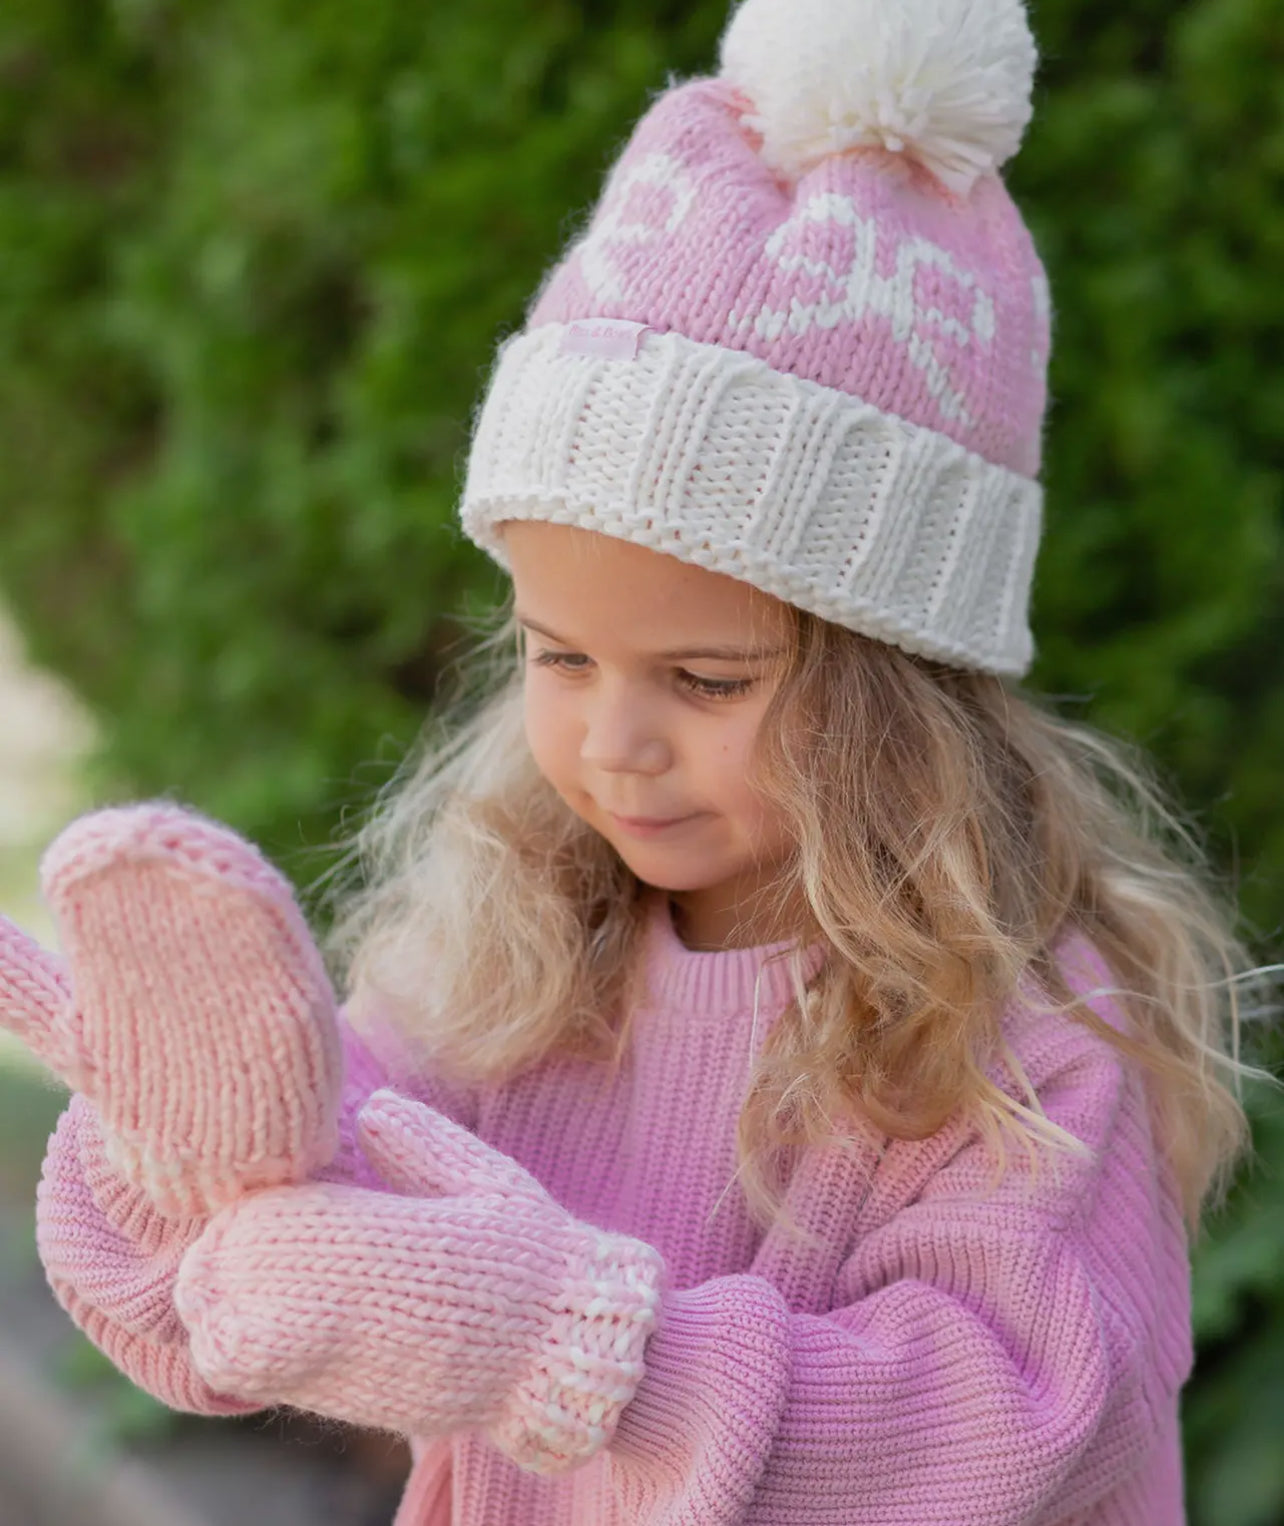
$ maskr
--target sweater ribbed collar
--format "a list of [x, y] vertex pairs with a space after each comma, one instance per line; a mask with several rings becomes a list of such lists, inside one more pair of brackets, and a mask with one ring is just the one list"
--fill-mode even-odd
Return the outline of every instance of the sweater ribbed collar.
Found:
[[[702, 952], [685, 947], [675, 928], [668, 895], [654, 891], [649, 897], [645, 942], [649, 1001], [659, 1007], [730, 1015], [754, 1010], [756, 990], [758, 1012], [767, 1019], [779, 1013], [794, 994], [788, 954], [795, 946], [791, 939], [752, 947]], [[799, 954], [803, 983], [811, 979], [825, 960], [825, 946], [817, 942]]]

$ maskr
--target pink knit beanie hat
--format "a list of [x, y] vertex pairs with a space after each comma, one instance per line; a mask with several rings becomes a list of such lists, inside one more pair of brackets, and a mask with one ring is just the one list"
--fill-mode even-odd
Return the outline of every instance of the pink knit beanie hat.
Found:
[[522, 331], [503, 342], [476, 424], [461, 509], [464, 531], [503, 565], [502, 520], [538, 518], [612, 534], [747, 582], [829, 620], [921, 655], [996, 674], [1024, 674], [1033, 654], [1026, 610], [1041, 519], [1040, 457], [1050, 331], [1047, 280], [1027, 230], [998, 174], [1028, 125], [1036, 53], [1021, 0], [744, 0], [722, 39], [720, 76], [678, 84], [656, 98], [615, 165], [588, 229], [544, 282]]

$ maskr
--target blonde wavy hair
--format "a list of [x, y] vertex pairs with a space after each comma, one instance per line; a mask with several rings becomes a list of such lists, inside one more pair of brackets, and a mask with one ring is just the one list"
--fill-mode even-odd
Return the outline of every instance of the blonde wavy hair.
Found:
[[[891, 1138], [925, 1138], [957, 1115], [976, 1124], [1004, 1158], [1005, 1142], [1083, 1148], [989, 1077], [1004, 1007], [1028, 973], [1075, 1019], [1145, 1067], [1158, 1141], [1171, 1164], [1192, 1235], [1204, 1209], [1219, 1200], [1250, 1137], [1240, 1098], [1240, 1078], [1265, 1074], [1239, 1059], [1240, 985], [1252, 966], [1192, 835], [1124, 745], [1062, 718], [1002, 680], [923, 660], [795, 609], [789, 648], [758, 738], [753, 782], [790, 822], [798, 850], [773, 889], [773, 904], [800, 948], [822, 939], [830, 954], [805, 992], [794, 959], [795, 998], [772, 1029], [750, 1082], [737, 1126], [738, 1173], [749, 1209], [765, 1226], [782, 1210], [782, 1182], [772, 1167], [791, 1151], [834, 1138], [836, 1118], [856, 1118]], [[554, 1054], [618, 1066], [626, 1060], [647, 892], [610, 845], [573, 813], [540, 775], [524, 740], [519, 632], [509, 610], [462, 668], [459, 690], [352, 841], [329, 945], [356, 1021], [374, 1006], [400, 1030], [416, 1060], [457, 1084], [498, 1084]], [[1053, 948], [1072, 930], [1086, 934], [1112, 970], [1131, 1022], [1123, 1035], [1075, 999], [1059, 975]]]

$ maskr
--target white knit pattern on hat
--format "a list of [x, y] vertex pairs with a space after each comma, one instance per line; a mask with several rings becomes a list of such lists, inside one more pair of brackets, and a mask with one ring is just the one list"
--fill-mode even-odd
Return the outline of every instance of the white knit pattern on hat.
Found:
[[506, 567], [498, 525], [504, 520], [542, 519], [615, 535], [752, 584], [823, 618], [926, 657], [999, 674], [1024, 674], [1034, 650], [1025, 607], [1040, 530], [1042, 494], [1038, 483], [992, 464], [939, 433], [889, 415], [843, 392], [774, 369], [752, 355], [668, 333], [646, 333], [634, 360], [560, 351], [565, 325], [553, 323], [512, 337], [502, 347], [476, 427], [460, 513], [465, 532]]

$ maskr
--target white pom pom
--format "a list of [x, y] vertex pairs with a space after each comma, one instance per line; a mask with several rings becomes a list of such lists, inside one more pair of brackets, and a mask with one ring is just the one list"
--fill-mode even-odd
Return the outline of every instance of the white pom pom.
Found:
[[995, 170], [1016, 152], [1031, 115], [1031, 94], [1037, 55], [1022, 0], [744, 0], [725, 31], [721, 48], [721, 75], [753, 101], [755, 111], [746, 121], [763, 136], [763, 158], [773, 168], [794, 179], [826, 156], [861, 145], [903, 152], [924, 165], [951, 190], [965, 197], [979, 176]]

